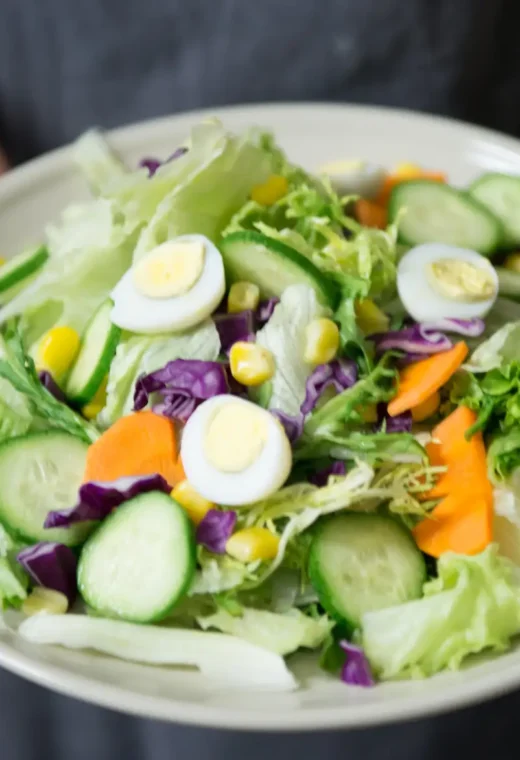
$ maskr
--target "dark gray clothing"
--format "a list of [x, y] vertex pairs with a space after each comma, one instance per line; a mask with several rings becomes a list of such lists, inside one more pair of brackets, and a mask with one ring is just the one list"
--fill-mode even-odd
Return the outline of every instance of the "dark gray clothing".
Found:
[[[13, 162], [20, 162], [72, 139], [91, 124], [109, 127], [187, 109], [233, 103], [291, 100], [325, 100], [402, 106], [456, 116], [520, 135], [520, 56], [518, 52], [519, 0], [263, 0], [0, 0], [0, 140]], [[441, 757], [504, 759], [516, 756], [520, 694], [449, 717], [368, 731], [302, 736], [251, 736], [170, 726], [125, 717], [58, 696], [0, 671], [0, 755], [3, 760], [112, 760], [119, 757], [129, 760], [215, 760], [306, 759], [419, 760]]]

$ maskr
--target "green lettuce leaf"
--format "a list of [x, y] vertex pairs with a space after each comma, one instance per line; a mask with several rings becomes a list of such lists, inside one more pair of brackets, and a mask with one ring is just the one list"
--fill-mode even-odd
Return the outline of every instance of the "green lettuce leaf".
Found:
[[264, 610], [242, 607], [241, 616], [233, 615], [220, 608], [215, 614], [205, 617], [200, 617], [196, 620], [203, 630], [214, 629], [233, 635], [281, 655], [287, 655], [301, 648], [315, 649], [323, 644], [334, 624], [324, 615], [317, 617], [309, 617], [297, 609], [293, 609], [283, 614], [279, 614]]
[[[32, 359], [25, 354], [20, 335], [14, 326], [10, 325], [0, 337], [0, 380], [13, 388], [8, 393], [17, 411], [17, 419], [2, 421], [6, 431], [15, 430], [17, 426], [25, 426], [27, 419], [25, 415], [29, 412], [31, 416], [31, 422], [36, 419], [45, 426], [64, 430], [88, 442], [95, 441], [99, 434], [95, 427], [77, 414], [65, 404], [59, 401], [43, 387], [38, 377]], [[15, 409], [10, 409], [11, 415]]]
[[269, 384], [270, 394], [267, 404], [269, 409], [279, 409], [290, 415], [298, 415], [305, 396], [306, 380], [313, 369], [304, 360], [305, 331], [308, 324], [313, 320], [327, 315], [327, 310], [318, 303], [314, 291], [304, 285], [292, 285], [285, 290], [270, 319], [264, 327], [257, 333], [256, 342], [267, 349], [273, 354], [276, 364], [276, 371]]
[[386, 353], [375, 368], [351, 387], [336, 395], [317, 409], [307, 418], [304, 429], [304, 434], [298, 446], [301, 452], [308, 452], [308, 456], [314, 456], [313, 451], [317, 443], [327, 440], [329, 436], [342, 436], [349, 433], [363, 425], [362, 410], [367, 407], [383, 401], [387, 401], [395, 395], [395, 384], [397, 372], [393, 364], [394, 356], [390, 353]]
[[0, 441], [22, 435], [28, 431], [31, 426], [33, 419], [30, 403], [24, 394], [19, 392], [10, 382], [3, 377], [0, 377]]
[[499, 368], [510, 362], [520, 360], [520, 321], [506, 323], [495, 333], [481, 344], [471, 355], [463, 368], [474, 373], [482, 373]]
[[127, 233], [143, 228], [135, 251], [134, 260], [139, 259], [155, 246], [175, 236], [196, 232], [216, 241], [233, 214], [245, 203], [253, 186], [266, 180], [273, 168], [269, 156], [246, 135], [237, 137], [226, 132], [219, 122], [198, 124], [192, 131], [189, 150], [182, 156], [161, 166], [152, 178], [143, 169], [132, 173], [108, 190], [107, 195], [115, 201], [124, 217]]
[[503, 651], [508, 647], [511, 637], [520, 631], [520, 590], [514, 582], [510, 564], [498, 555], [496, 546], [490, 546], [481, 554], [473, 557], [453, 554], [443, 554], [438, 563], [438, 577], [424, 584], [424, 598], [378, 611], [365, 614], [362, 620], [361, 640], [366, 654], [376, 674], [383, 679], [402, 677], [428, 677], [446, 668], [456, 670], [468, 655], [488, 649]]
[[0, 608], [11, 607], [17, 607], [27, 596], [27, 590], [30, 579], [16, 559], [16, 555], [25, 546], [19, 542], [15, 541], [9, 533], [0, 524]]
[[128, 333], [123, 334], [110, 368], [107, 386], [107, 401], [98, 418], [98, 423], [104, 427], [108, 427], [120, 417], [130, 413], [133, 408], [133, 400], [135, 384], [140, 375], [152, 372], [162, 367], [168, 362], [179, 358], [212, 361], [216, 360], [220, 351], [220, 340], [214, 322], [210, 318], [194, 328], [180, 333], [165, 335], [141, 336]]
[[73, 147], [73, 159], [85, 178], [91, 190], [94, 195], [103, 195], [105, 189], [125, 177], [128, 173], [128, 169], [111, 148], [100, 130], [92, 128], [79, 137]]
[[131, 264], [134, 241], [126, 235], [121, 224], [121, 217], [114, 203], [103, 198], [90, 203], [70, 207], [64, 212], [61, 224], [47, 228], [48, 245], [50, 257], [33, 281], [0, 312], [0, 324], [15, 316], [22, 315], [20, 324], [25, 346], [32, 347], [46, 331], [56, 324], [65, 324], [81, 333], [92, 314], [107, 297], [112, 289]]
[[198, 556], [198, 567], [188, 596], [221, 594], [232, 589], [237, 589], [255, 577], [256, 565], [246, 565], [226, 555], [214, 555], [199, 547]]
[[504, 484], [520, 465], [520, 430], [514, 429], [505, 434], [497, 435], [492, 441], [488, 448], [487, 452], [488, 474], [492, 482], [498, 485]]

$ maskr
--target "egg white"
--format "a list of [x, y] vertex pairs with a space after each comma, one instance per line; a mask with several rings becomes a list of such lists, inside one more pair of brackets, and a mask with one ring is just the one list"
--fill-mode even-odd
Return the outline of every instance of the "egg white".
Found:
[[[397, 267], [397, 286], [399, 297], [408, 314], [417, 322], [430, 322], [441, 318], [470, 319], [484, 317], [492, 307], [496, 299], [498, 291], [498, 278], [495, 270], [490, 261], [476, 251], [439, 243], [428, 243], [414, 247], [403, 256]], [[427, 269], [429, 264], [440, 259], [456, 259], [468, 262], [489, 272], [495, 285], [495, 293], [487, 299], [476, 302], [461, 302], [442, 296], [433, 288], [428, 279]]]
[[222, 256], [214, 244], [205, 235], [183, 235], [170, 242], [201, 242], [205, 249], [204, 265], [200, 276], [189, 291], [179, 296], [157, 299], [143, 295], [135, 287], [132, 268], [126, 272], [114, 289], [111, 295], [114, 305], [111, 314], [112, 322], [123, 329], [142, 334], [182, 330], [200, 323], [213, 312], [223, 298], [225, 291], [225, 277]]
[[[280, 423], [273, 415], [248, 401], [229, 395], [221, 395], [210, 399], [201, 404], [189, 419], [183, 431], [181, 446], [181, 457], [186, 477], [195, 490], [205, 498], [214, 503], [232, 506], [240, 506], [266, 498], [276, 492], [285, 482], [291, 470], [292, 464], [292, 453], [290, 443]], [[255, 413], [265, 415], [267, 427], [267, 438], [261, 451], [253, 463], [240, 472], [224, 472], [214, 467], [205, 454], [204, 441], [210, 421], [217, 410], [228, 404], [242, 404], [246, 406], [254, 407]], [[236, 429], [236, 435], [241, 437], [241, 431]]]

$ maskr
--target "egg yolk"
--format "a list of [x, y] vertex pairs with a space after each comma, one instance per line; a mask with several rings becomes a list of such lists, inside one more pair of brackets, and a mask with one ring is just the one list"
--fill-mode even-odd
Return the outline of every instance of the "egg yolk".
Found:
[[467, 261], [454, 259], [440, 259], [430, 264], [428, 273], [431, 284], [440, 295], [453, 300], [471, 302], [487, 300], [494, 295], [496, 287], [493, 279], [487, 268], [478, 266]]
[[135, 266], [133, 274], [135, 287], [144, 296], [157, 299], [177, 297], [186, 293], [191, 290], [201, 275], [204, 267], [205, 251], [203, 243], [199, 241], [182, 241], [174, 243], [165, 243], [159, 246]]
[[235, 473], [242, 472], [254, 463], [261, 453], [266, 442], [268, 434], [267, 421], [261, 411], [249, 408], [243, 404], [228, 404], [215, 411], [208, 424], [206, 430], [204, 444], [205, 454], [209, 462], [219, 471], [229, 473]]

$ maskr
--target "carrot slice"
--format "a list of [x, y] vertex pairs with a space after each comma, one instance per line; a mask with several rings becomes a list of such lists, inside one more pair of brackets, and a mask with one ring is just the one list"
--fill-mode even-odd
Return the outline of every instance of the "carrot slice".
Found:
[[483, 449], [482, 436], [474, 436], [468, 440], [466, 438], [467, 431], [476, 423], [477, 417], [475, 412], [465, 406], [459, 406], [447, 417], [438, 424], [432, 431], [432, 437], [439, 447], [439, 455], [444, 461], [453, 459], [462, 456], [475, 446], [475, 442], [479, 440]]
[[396, 186], [408, 180], [423, 179], [445, 183], [447, 179], [446, 174], [436, 171], [427, 171], [419, 169], [415, 171], [403, 172], [387, 175], [384, 180], [378, 194], [374, 200], [375, 203], [386, 207], [391, 193]]
[[439, 392], [437, 390], [436, 392], [412, 409], [412, 415], [413, 421], [419, 423], [431, 417], [439, 408], [441, 400]]
[[393, 417], [418, 406], [443, 386], [459, 368], [468, 354], [468, 348], [465, 342], [461, 341], [447, 351], [437, 354], [426, 359], [411, 364], [404, 368], [400, 374], [397, 394], [388, 405], [388, 414]]
[[163, 476], [169, 485], [174, 485], [185, 477], [177, 448], [175, 428], [171, 420], [148, 411], [143, 411], [121, 418], [88, 448], [84, 481], [111, 481], [121, 477], [153, 474], [157, 473]]
[[430, 514], [430, 516], [417, 525], [413, 530], [414, 537], [419, 548], [425, 553], [437, 558], [447, 551], [470, 555], [479, 554], [492, 540], [493, 510], [491, 504], [485, 499], [474, 499], [461, 492], [447, 496]]
[[355, 203], [354, 212], [355, 216], [359, 223], [367, 227], [385, 229], [388, 221], [388, 216], [386, 207], [366, 199], [360, 199]]

